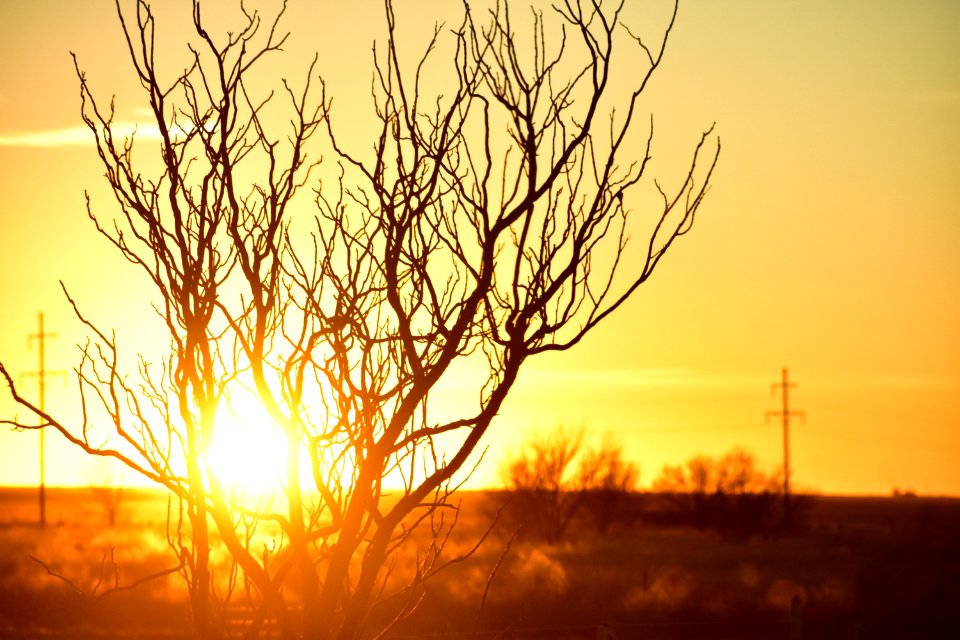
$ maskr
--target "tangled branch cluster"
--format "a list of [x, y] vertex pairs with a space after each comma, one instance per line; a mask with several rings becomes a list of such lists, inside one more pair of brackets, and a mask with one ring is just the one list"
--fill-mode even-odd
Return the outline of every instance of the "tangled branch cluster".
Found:
[[[170, 539], [191, 595], [197, 632], [203, 637], [220, 637], [230, 601], [242, 600], [251, 610], [250, 637], [272, 619], [289, 636], [350, 638], [410, 612], [423, 594], [422, 584], [448, 561], [441, 555], [452, 525], [448, 500], [529, 356], [570, 348], [625, 302], [650, 275], [676, 239], [690, 229], [720, 152], [708, 129], [696, 143], [687, 173], [672, 192], [654, 183], [661, 204], [654, 211], [630, 209], [631, 195], [646, 176], [653, 134], [652, 120], [641, 158], [624, 164], [642, 95], [662, 59], [675, 14], [654, 46], [623, 28], [620, 4], [588, 0], [563, 0], [548, 18], [534, 11], [530, 39], [519, 38], [507, 4], [482, 14], [464, 4], [462, 22], [448, 34], [438, 28], [415, 67], [401, 60], [393, 3], [386, 1], [386, 46], [375, 50], [373, 98], [378, 125], [371, 152], [352, 151], [341, 141], [326, 86], [317, 87], [312, 64], [302, 91], [285, 81], [277, 95], [256, 96], [251, 83], [264, 59], [284, 47], [278, 21], [244, 10], [245, 28], [223, 38], [209, 34], [195, 0], [190, 67], [168, 82], [157, 69], [154, 15], [145, 0], [138, 0], [134, 20], [117, 7], [130, 59], [159, 131], [160, 171], [144, 174], [134, 158], [135, 138], [113, 136], [114, 107], [96, 99], [78, 64], [82, 109], [121, 215], [108, 221], [88, 202], [89, 217], [112, 246], [147, 276], [169, 337], [170, 350], [161, 361], [141, 357], [136, 373], [125, 371], [116, 339], [75, 310], [92, 334], [76, 370], [84, 406], [77, 422], [47, 414], [21, 395], [3, 369], [16, 400], [40, 420], [17, 427], [54, 429], [91, 454], [113, 457], [168, 490], [180, 506], [171, 519]], [[273, 500], [252, 507], [236, 497], [205, 461], [219, 417], [244, 388], [255, 394], [287, 444], [287, 475]], [[634, 88], [603, 128], [603, 100], [611, 88], [611, 63], [622, 39], [643, 53]], [[482, 370], [474, 402], [452, 417], [437, 409], [436, 394], [465, 360]], [[454, 52], [443, 97], [425, 90], [427, 71], [442, 44]], [[337, 178], [317, 185], [312, 148], [329, 143], [339, 160]], [[390, 561], [403, 545], [419, 548], [415, 565], [401, 576]], [[284, 101], [290, 120], [279, 132], [265, 114]], [[638, 247], [627, 241], [635, 218], [652, 231]], [[222, 544], [229, 553], [229, 567], [216, 567], [210, 551]], [[312, 213], [299, 204], [307, 188], [316, 188]], [[389, 475], [402, 487], [387, 498], [383, 481]], [[107, 444], [93, 436], [105, 423], [111, 432]]]

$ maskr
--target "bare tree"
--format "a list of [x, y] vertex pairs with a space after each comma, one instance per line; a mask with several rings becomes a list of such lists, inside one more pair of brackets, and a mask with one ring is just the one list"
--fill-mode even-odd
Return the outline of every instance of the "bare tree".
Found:
[[[52, 428], [91, 455], [113, 457], [170, 492], [180, 506], [172, 510], [169, 538], [190, 593], [197, 634], [205, 638], [221, 637], [231, 608], [240, 603], [252, 612], [245, 634], [254, 638], [271, 619], [286, 637], [353, 638], [382, 630], [417, 606], [425, 582], [449, 560], [442, 551], [457, 511], [449, 499], [528, 357], [573, 346], [644, 284], [675, 240], [690, 230], [720, 152], [708, 129], [695, 144], [688, 170], [671, 190], [654, 181], [657, 207], [636, 209], [651, 155], [653, 124], [638, 116], [638, 102], [662, 59], [676, 10], [655, 43], [621, 25], [622, 1], [562, 0], [548, 17], [533, 10], [528, 38], [521, 38], [507, 3], [477, 14], [465, 2], [460, 23], [448, 32], [437, 28], [421, 59], [409, 64], [400, 57], [393, 3], [386, 0], [386, 45], [375, 49], [373, 98], [378, 126], [371, 151], [350, 151], [338, 134], [325, 85], [314, 102], [312, 65], [305, 83], [282, 82], [275, 94], [257, 95], [254, 81], [261, 60], [284, 46], [277, 21], [244, 10], [245, 27], [225, 35], [209, 34], [195, 0], [189, 68], [168, 78], [155, 56], [154, 17], [146, 0], [137, 0], [133, 19], [117, 5], [130, 59], [160, 133], [160, 170], [145, 175], [134, 159], [134, 138], [115, 137], [112, 108], [96, 98], [78, 64], [84, 114], [121, 214], [112, 220], [96, 213], [88, 196], [88, 215], [112, 247], [143, 272], [155, 295], [151, 300], [169, 334], [170, 350], [159, 359], [140, 355], [132, 371], [114, 334], [100, 329], [69, 299], [90, 334], [76, 370], [82, 401], [80, 417], [53, 416], [16, 391], [12, 377], [2, 368], [13, 397], [37, 419], [4, 421], [22, 429]], [[237, 498], [208, 464], [207, 454], [228, 405], [247, 389], [255, 393], [287, 445], [287, 469], [276, 499], [252, 505]], [[310, 180], [315, 147], [329, 143], [340, 158], [339, 179], [316, 188], [314, 216], [294, 215], [292, 204]], [[464, 360], [478, 371], [476, 404], [451, 417], [439, 407], [434, 390], [460, 375]], [[634, 88], [611, 110], [611, 63], [619, 47], [634, 47], [644, 65], [634, 70]], [[438, 96], [425, 90], [425, 73], [440, 45], [450, 49], [448, 84]], [[626, 158], [636, 124], [647, 128], [638, 158]], [[289, 124], [275, 131], [265, 113], [285, 106]], [[390, 559], [411, 548], [417, 557], [405, 572]], [[231, 564], [219, 566], [211, 550], [225, 547]], [[629, 243], [630, 228], [648, 233], [641, 243]], [[386, 476], [400, 487], [387, 497]]]
[[638, 466], [624, 457], [623, 446], [607, 435], [599, 446], [585, 452], [579, 461], [576, 482], [579, 491], [583, 492], [582, 508], [588, 515], [592, 524], [599, 533], [606, 534], [616, 522], [625, 520], [629, 498], [639, 479], [640, 472]]
[[739, 447], [716, 459], [705, 456], [696, 456], [687, 461], [685, 466], [665, 466], [653, 483], [653, 490], [670, 496], [674, 508], [691, 519], [699, 528], [714, 527], [742, 537], [771, 530], [776, 523], [777, 508], [781, 479], [776, 473], [768, 474], [757, 468], [754, 457], [747, 451]]
[[578, 515], [584, 514], [588, 520], [587, 524], [602, 534], [607, 533], [615, 521], [622, 516], [623, 508], [638, 479], [638, 466], [624, 458], [622, 447], [607, 433], [599, 444], [584, 449], [585, 431], [559, 427], [530, 437], [513, 457], [508, 458], [503, 468], [504, 481], [508, 492], [507, 519], [522, 532], [550, 543], [560, 542]]
[[531, 437], [514, 457], [508, 459], [503, 470], [505, 484], [510, 492], [508, 508], [509, 521], [525, 535], [551, 543], [561, 542], [580, 505], [581, 491], [574, 483], [574, 460], [580, 455], [584, 434], [583, 430], [572, 430], [559, 427], [547, 432]]

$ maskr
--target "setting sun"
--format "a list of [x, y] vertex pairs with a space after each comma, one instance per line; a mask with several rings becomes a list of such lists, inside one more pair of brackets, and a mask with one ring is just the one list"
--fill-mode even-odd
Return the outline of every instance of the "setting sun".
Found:
[[206, 458], [209, 467], [227, 490], [236, 495], [244, 497], [261, 497], [276, 491], [284, 480], [287, 461], [287, 450], [283, 435], [273, 423], [262, 405], [253, 394], [233, 398], [222, 406], [218, 414], [212, 445], [208, 448]]

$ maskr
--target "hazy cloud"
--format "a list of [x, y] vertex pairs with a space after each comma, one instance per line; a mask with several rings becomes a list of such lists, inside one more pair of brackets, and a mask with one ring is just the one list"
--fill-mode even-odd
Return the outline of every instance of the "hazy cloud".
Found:
[[559, 369], [549, 370], [537, 370], [528, 372], [525, 379], [531, 384], [542, 386], [553, 386], [572, 383], [581, 386], [597, 386], [606, 388], [623, 387], [669, 387], [682, 386], [708, 388], [764, 385], [768, 383], [768, 379], [753, 375], [703, 373], [688, 369], [674, 368], [632, 368], [630, 369], [568, 370]]
[[[90, 130], [84, 124], [73, 127], [35, 131], [9, 132], [0, 132], [0, 147], [56, 147], [90, 145], [94, 144], [94, 138]], [[147, 124], [130, 121], [117, 121], [111, 127], [115, 139], [118, 143], [124, 139], [135, 134], [137, 140], [160, 140], [160, 128], [155, 124]], [[173, 133], [175, 138], [183, 134], [183, 130], [179, 129]]]
[[825, 387], [836, 389], [861, 389], [865, 388], [880, 389], [896, 389], [948, 391], [955, 390], [960, 390], [960, 376], [914, 375], [893, 375], [875, 374], [873, 375], [862, 375], [832, 376], [821, 379], [820, 383]]
[[85, 145], [92, 143], [92, 137], [90, 131], [85, 126], [44, 131], [22, 132], [0, 133], [0, 146], [9, 147], [51, 147]]
[[[585, 388], [625, 389], [679, 387], [702, 389], [718, 389], [745, 388], [764, 389], [779, 381], [779, 371], [771, 371], [768, 376], [760, 374], [703, 372], [691, 369], [675, 368], [625, 368], [588, 370], [576, 369], [531, 370], [524, 373], [523, 384], [540, 387], [560, 388], [569, 385]], [[960, 376], [860, 374], [825, 374], [819, 371], [816, 375], [800, 373], [806, 388], [839, 389], [914, 389], [946, 391], [951, 390], [960, 390]]]

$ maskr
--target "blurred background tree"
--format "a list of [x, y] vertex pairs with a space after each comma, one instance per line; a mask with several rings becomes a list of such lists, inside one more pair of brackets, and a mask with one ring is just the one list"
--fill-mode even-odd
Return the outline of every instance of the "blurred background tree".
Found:
[[782, 480], [777, 473], [765, 473], [757, 468], [753, 455], [741, 448], [736, 448], [717, 458], [695, 456], [682, 465], [664, 467], [652, 485], [653, 491], [666, 495], [675, 513], [691, 521], [699, 528], [714, 528], [736, 536], [745, 536], [755, 533], [769, 533], [779, 524], [782, 500]]
[[585, 527], [603, 534], [624, 517], [628, 499], [639, 478], [639, 466], [623, 458], [623, 449], [610, 434], [606, 434], [598, 445], [584, 448], [585, 430], [560, 427], [532, 435], [514, 457], [507, 460], [503, 468], [503, 480], [508, 492], [507, 517], [512, 526], [519, 527], [522, 535], [552, 543], [561, 542], [574, 520], [580, 520]]
[[600, 445], [584, 452], [579, 462], [576, 485], [583, 494], [582, 501], [582, 509], [593, 527], [601, 534], [605, 534], [616, 524], [628, 520], [630, 497], [640, 479], [640, 469], [637, 464], [625, 459], [622, 446], [611, 434], [605, 434]]

